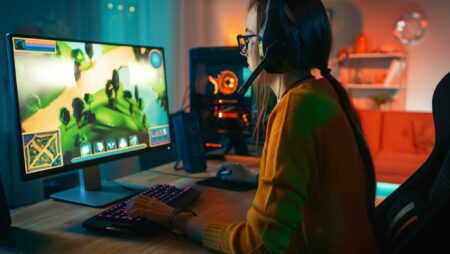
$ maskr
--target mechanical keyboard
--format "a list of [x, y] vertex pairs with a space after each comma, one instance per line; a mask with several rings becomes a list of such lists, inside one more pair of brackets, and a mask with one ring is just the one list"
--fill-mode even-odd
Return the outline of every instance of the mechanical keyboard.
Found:
[[[83, 227], [92, 231], [140, 236], [149, 234], [160, 228], [160, 226], [153, 222], [138, 216], [129, 216], [125, 211], [127, 207], [128, 200], [119, 203], [108, 209], [87, 220], [83, 223]], [[149, 197], [154, 198], [175, 208], [185, 208], [197, 198], [201, 193], [191, 187], [181, 188], [165, 184], [157, 184], [139, 193], [138, 195], [145, 195]]]

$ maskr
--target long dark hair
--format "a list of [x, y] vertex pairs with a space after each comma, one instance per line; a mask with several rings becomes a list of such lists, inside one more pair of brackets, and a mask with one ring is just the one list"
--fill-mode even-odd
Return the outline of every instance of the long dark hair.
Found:
[[[328, 61], [330, 54], [332, 42], [332, 35], [328, 17], [324, 6], [320, 0], [286, 0], [286, 4], [293, 14], [296, 20], [296, 24], [302, 41], [302, 57], [301, 61], [306, 69], [319, 69], [324, 77], [330, 82], [336, 93], [339, 99], [340, 104], [349, 121], [355, 137], [356, 141], [364, 166], [368, 184], [367, 195], [369, 218], [372, 219], [374, 207], [376, 183], [373, 162], [367, 143], [363, 134], [360, 120], [348, 94], [340, 82], [332, 76], [328, 67]], [[267, 0], [250, 0], [249, 9], [256, 8], [258, 29], [261, 29], [263, 23], [264, 23]], [[260, 126], [263, 118], [261, 114], [267, 112], [267, 98], [260, 96], [256, 92], [258, 106], [260, 113], [258, 126]], [[268, 93], [259, 93], [266, 97]]]

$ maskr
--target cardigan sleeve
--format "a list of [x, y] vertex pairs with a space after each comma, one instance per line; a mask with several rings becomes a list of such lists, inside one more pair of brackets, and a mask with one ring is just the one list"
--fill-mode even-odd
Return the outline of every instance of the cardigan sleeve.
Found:
[[309, 194], [309, 187], [311, 180], [311, 173], [317, 165], [314, 137], [314, 115], [310, 110], [311, 106], [308, 98], [291, 97], [287, 93], [285, 100], [280, 101], [272, 113], [268, 123], [265, 151], [262, 159], [258, 190], [245, 222], [227, 225], [215, 223], [208, 225], [204, 233], [203, 242], [204, 246], [214, 251], [224, 253], [283, 253], [289, 248], [292, 234], [300, 225], [303, 219], [302, 210]]

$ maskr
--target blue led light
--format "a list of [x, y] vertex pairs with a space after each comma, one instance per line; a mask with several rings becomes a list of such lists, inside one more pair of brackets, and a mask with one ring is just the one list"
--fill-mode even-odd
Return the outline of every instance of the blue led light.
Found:
[[160, 53], [156, 51], [155, 51], [150, 54], [150, 61], [151, 65], [155, 68], [159, 68], [162, 64], [162, 58]]

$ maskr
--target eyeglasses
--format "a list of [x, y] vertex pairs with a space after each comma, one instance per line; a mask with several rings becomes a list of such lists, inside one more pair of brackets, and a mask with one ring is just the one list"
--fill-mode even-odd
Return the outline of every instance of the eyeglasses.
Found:
[[248, 52], [248, 46], [250, 41], [250, 37], [251, 38], [259, 36], [257, 34], [243, 35], [239, 34], [237, 37], [237, 41], [239, 46], [241, 55], [246, 56]]

